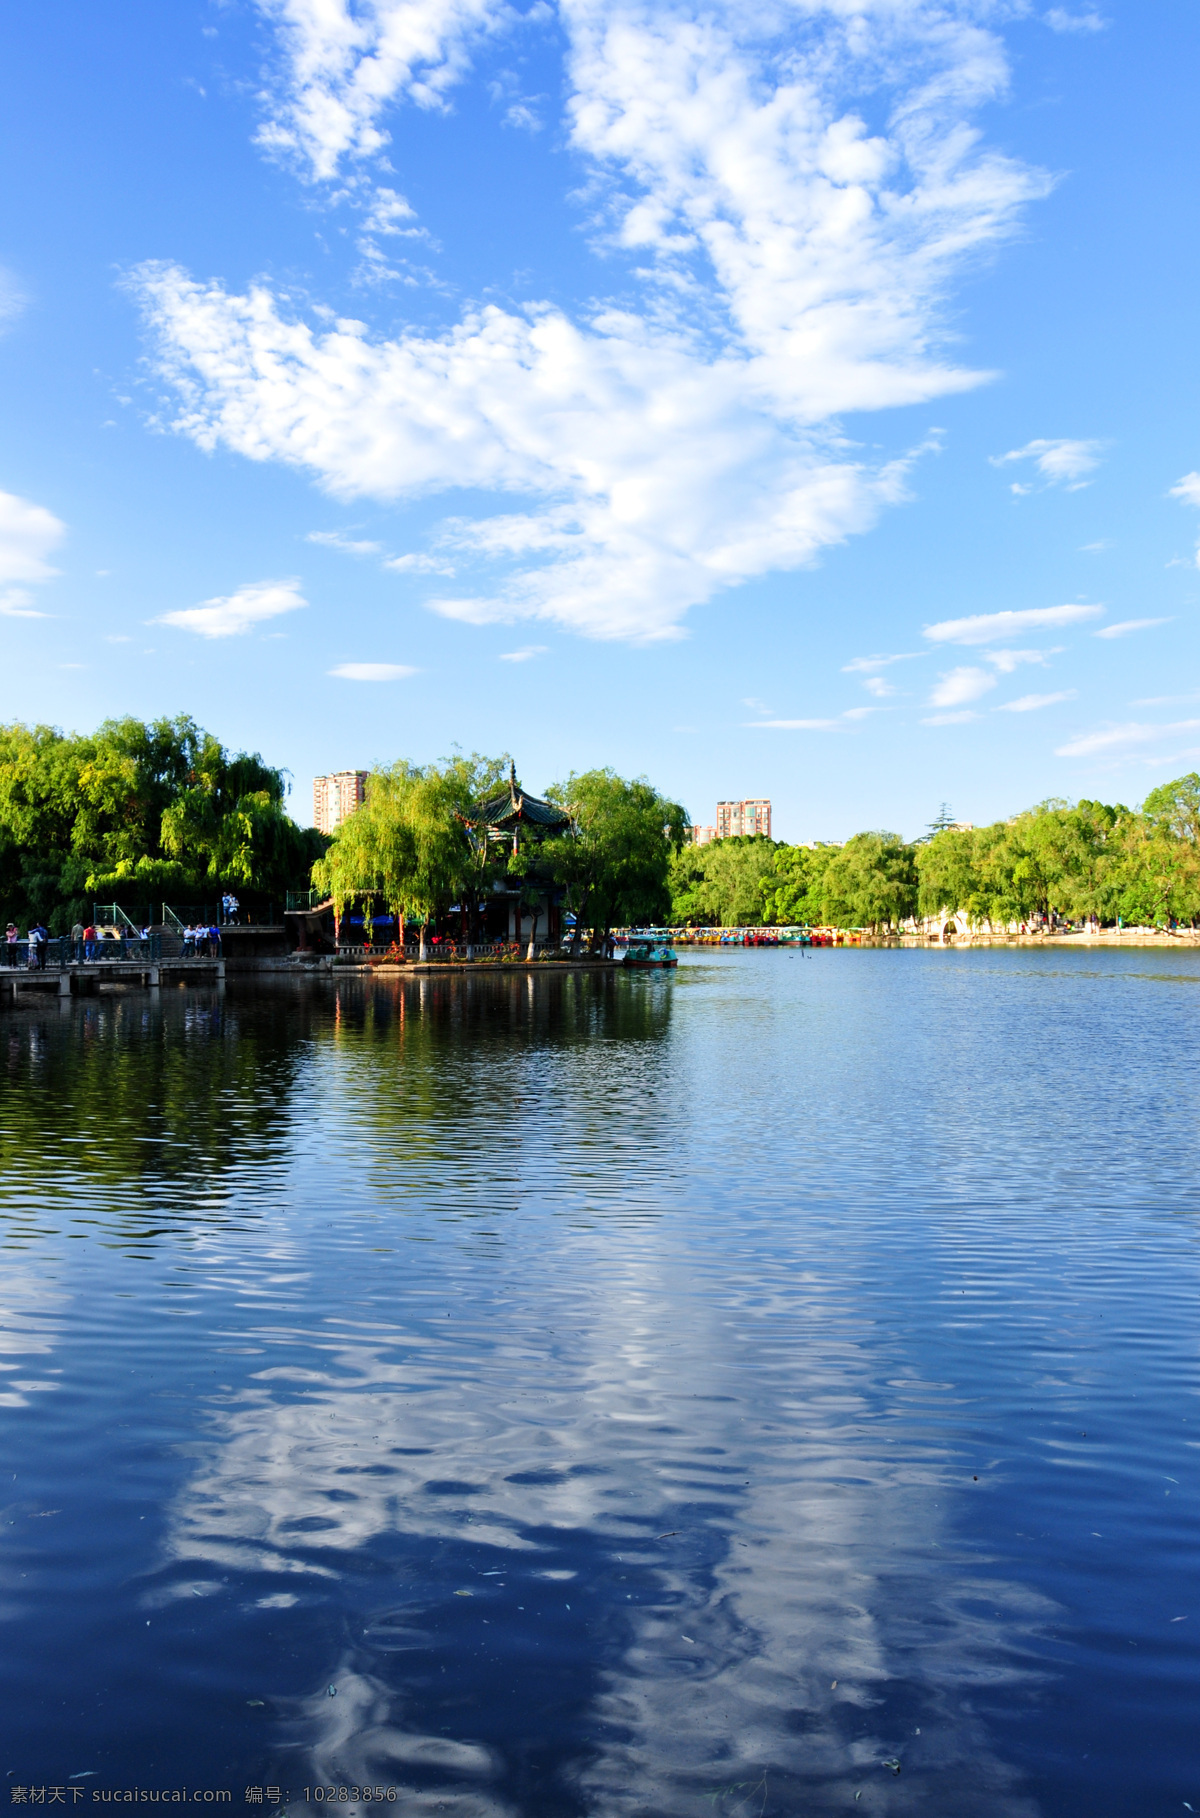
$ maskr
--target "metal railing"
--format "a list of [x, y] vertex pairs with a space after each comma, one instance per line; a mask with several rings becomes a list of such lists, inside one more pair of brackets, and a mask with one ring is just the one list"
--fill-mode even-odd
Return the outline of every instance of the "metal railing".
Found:
[[66, 961], [63, 956], [65, 949], [68, 955], [73, 943], [61, 937], [33, 944], [33, 957], [31, 961], [31, 944], [26, 937], [15, 941], [7, 941], [0, 945], [0, 964], [6, 969], [59, 970]]
[[170, 926], [178, 933], [186, 926], [218, 926], [221, 921], [221, 912], [218, 904], [168, 904], [164, 902], [162, 906], [162, 921], [164, 926]]
[[14, 941], [0, 940], [0, 977], [19, 971], [24, 972], [56, 974], [75, 967], [97, 968], [124, 963], [150, 965], [181, 960], [218, 961], [224, 958], [221, 940], [190, 940], [176, 935], [155, 933], [145, 936], [126, 936], [98, 935], [94, 940], [73, 940], [68, 936], [50, 938], [43, 942], [30, 942], [27, 936]]
[[329, 900], [329, 892], [314, 889], [297, 891], [288, 891], [286, 895], [286, 911], [297, 912], [314, 908], [318, 905]]
[[56, 937], [40, 943], [32, 943], [26, 938], [0, 943], [0, 967], [5, 969], [60, 970], [69, 965], [94, 964], [118, 961], [157, 961], [163, 957], [177, 957], [177, 954], [164, 954], [162, 936], [120, 935], [98, 935], [95, 939], [74, 941], [67, 937]]
[[138, 906], [145, 908], [145, 915], [137, 919], [123, 906], [115, 902], [110, 904], [101, 904], [97, 903], [93, 905], [93, 922], [98, 928], [102, 926], [118, 929], [123, 935], [128, 933], [134, 936], [140, 936], [142, 928], [151, 921], [149, 906]]

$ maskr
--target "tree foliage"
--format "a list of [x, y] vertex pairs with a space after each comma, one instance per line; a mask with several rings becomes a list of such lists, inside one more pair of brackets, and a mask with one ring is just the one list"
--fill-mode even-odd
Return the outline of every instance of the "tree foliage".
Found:
[[349, 900], [379, 896], [402, 919], [427, 924], [462, 897], [476, 897], [506, 854], [498, 854], [476, 826], [479, 802], [498, 789], [504, 773], [503, 760], [456, 755], [442, 765], [417, 766], [402, 760], [368, 775], [364, 803], [336, 829], [326, 854], [313, 866], [313, 885], [330, 893], [339, 916]]
[[729, 837], [700, 846], [689, 845], [680, 849], [672, 862], [670, 876], [671, 897], [670, 918], [673, 923], [702, 926], [734, 926], [755, 925], [774, 919], [766, 898], [774, 886], [777, 843], [763, 835]]
[[1150, 792], [1139, 810], [1086, 799], [1074, 803], [1050, 799], [1003, 822], [967, 829], [950, 823], [944, 806], [925, 838], [911, 844], [890, 833], [861, 833], [843, 845], [791, 846], [759, 839], [728, 839], [682, 850], [671, 865], [672, 922], [696, 925], [824, 925], [847, 928], [894, 929], [913, 915], [965, 914], [973, 923], [1004, 927], [1057, 914], [1070, 921], [1094, 918], [1103, 923], [1200, 923], [1200, 775], [1191, 773]]
[[683, 841], [687, 815], [681, 805], [667, 801], [645, 778], [627, 780], [606, 769], [573, 774], [546, 793], [570, 817], [567, 826], [553, 829], [524, 824], [516, 838], [496, 838], [481, 821], [480, 805], [502, 789], [508, 760], [454, 757], [441, 765], [416, 766], [403, 761], [369, 775], [364, 804], [336, 830], [327, 853], [313, 869], [313, 884], [329, 892], [339, 913], [352, 899], [378, 896], [406, 920], [428, 923], [456, 905], [469, 905], [472, 914], [494, 882], [503, 882], [531, 904], [551, 890], [597, 942], [619, 923], [659, 920], [669, 905], [667, 882], [671, 854]]
[[827, 863], [821, 879], [821, 896], [824, 922], [835, 926], [868, 928], [875, 932], [895, 929], [915, 912], [917, 904], [917, 876], [914, 848], [892, 832], [863, 832], [850, 839]]
[[1004, 926], [1055, 913], [1067, 918], [1154, 924], [1200, 920], [1200, 777], [1192, 774], [1151, 792], [1140, 811], [1085, 799], [1074, 804], [1050, 800], [1005, 822], [971, 830], [951, 829], [938, 834], [918, 851], [921, 913], [962, 910], [974, 921]]
[[571, 774], [547, 793], [572, 816], [571, 834], [547, 846], [547, 857], [553, 876], [564, 888], [564, 906], [575, 915], [577, 927], [590, 929], [594, 940], [603, 939], [614, 926], [661, 923], [669, 912], [671, 864], [686, 838], [687, 814], [682, 806], [663, 797], [645, 777], [625, 780], [606, 768]]
[[0, 893], [11, 917], [37, 916], [58, 924], [88, 913], [96, 898], [144, 902], [214, 893], [222, 885], [279, 896], [303, 882], [323, 843], [320, 835], [297, 826], [285, 812], [286, 776], [254, 754], [231, 753], [187, 716], [144, 723], [133, 718], [107, 721], [90, 735], [69, 735], [48, 726], [0, 725]]

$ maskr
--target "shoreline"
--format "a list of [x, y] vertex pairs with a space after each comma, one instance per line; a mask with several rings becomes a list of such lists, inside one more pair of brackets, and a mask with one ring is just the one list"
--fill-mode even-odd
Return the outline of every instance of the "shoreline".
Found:
[[297, 977], [334, 978], [342, 976], [399, 978], [444, 973], [474, 973], [490, 975], [504, 975], [519, 972], [557, 973], [571, 971], [607, 972], [623, 968], [620, 960], [585, 958], [574, 960], [516, 959], [502, 961], [491, 959], [376, 962], [335, 960], [333, 956], [321, 956], [315, 961], [297, 961], [290, 957], [265, 957], [226, 961], [226, 977], [268, 973]]
[[983, 932], [956, 936], [947, 942], [919, 935], [902, 935], [894, 944], [951, 951], [956, 948], [979, 946], [1057, 947], [1068, 946], [1075, 948], [1156, 946], [1165, 947], [1173, 946], [1200, 947], [1200, 930], [1137, 932], [1108, 929], [1093, 933], [1079, 931], [1051, 934], [1011, 934]]

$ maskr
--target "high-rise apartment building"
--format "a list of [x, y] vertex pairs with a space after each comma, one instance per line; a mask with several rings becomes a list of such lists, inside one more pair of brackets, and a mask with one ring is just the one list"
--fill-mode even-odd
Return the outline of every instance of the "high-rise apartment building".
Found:
[[765, 798], [755, 798], [736, 801], [722, 801], [717, 804], [716, 838], [762, 835], [771, 837], [771, 801]]
[[348, 817], [365, 799], [365, 785], [368, 773], [364, 770], [350, 770], [314, 778], [313, 791], [314, 824], [321, 833], [330, 833]]

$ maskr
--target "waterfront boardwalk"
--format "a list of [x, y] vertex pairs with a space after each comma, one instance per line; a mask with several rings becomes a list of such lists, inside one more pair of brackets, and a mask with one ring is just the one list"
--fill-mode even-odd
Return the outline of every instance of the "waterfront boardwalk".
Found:
[[225, 979], [225, 959], [217, 957], [196, 958], [142, 959], [135, 958], [77, 962], [37, 969], [18, 967], [0, 969], [0, 996], [14, 1000], [27, 990], [52, 993], [64, 998], [94, 992], [104, 983], [154, 987], [190, 982], [223, 984]]

